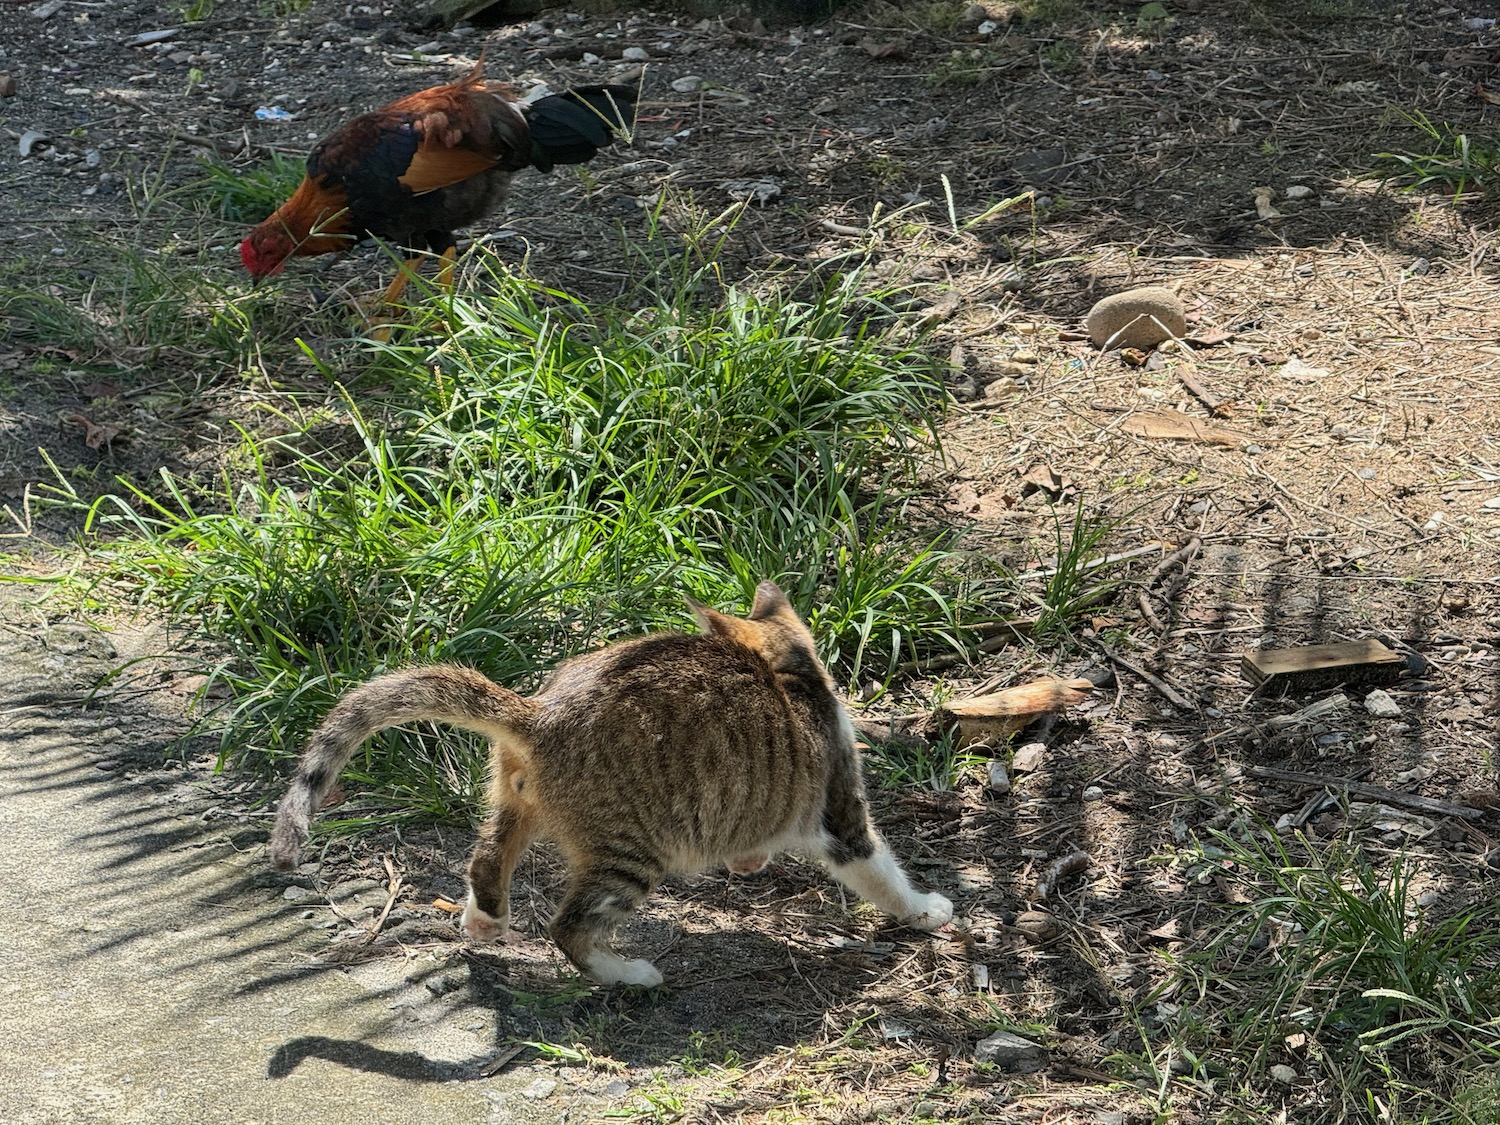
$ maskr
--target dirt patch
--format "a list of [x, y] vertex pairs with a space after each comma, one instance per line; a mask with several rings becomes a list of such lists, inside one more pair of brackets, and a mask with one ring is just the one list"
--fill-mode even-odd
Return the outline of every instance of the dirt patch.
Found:
[[[216, 11], [193, 23], [169, 6], [0, 5], [0, 62], [20, 91], [1, 102], [0, 186], [17, 206], [0, 233], [7, 318], [0, 346], [0, 499], [21, 514], [25, 489], [50, 476], [37, 446], [81, 489], [225, 463], [239, 421], [277, 387], [192, 363], [191, 341], [156, 349], [117, 318], [99, 247], [114, 238], [149, 261], [193, 252], [214, 284], [238, 286], [235, 227], [186, 206], [206, 152], [235, 163], [298, 150], [347, 115], [456, 74], [480, 50], [519, 86], [614, 77], [626, 45], [652, 54], [638, 142], [576, 175], [523, 177], [491, 248], [575, 293], [616, 293], [628, 267], [601, 251], [618, 225], [638, 232], [664, 186], [712, 211], [763, 185], [725, 246], [726, 273], [808, 269], [860, 249], [878, 278], [912, 284], [940, 323], [933, 344], [953, 362], [947, 468], [933, 483], [931, 518], [972, 525], [970, 544], [1024, 571], [1048, 568], [1057, 532], [1049, 499], [1103, 512], [1111, 550], [1143, 552], [1116, 599], [1076, 618], [1067, 644], [1001, 649], [966, 679], [950, 671], [906, 684], [902, 706], [1048, 668], [1071, 676], [1121, 654], [1176, 695], [1127, 670], [1088, 707], [1040, 733], [1047, 751], [1009, 797], [988, 796], [975, 769], [951, 792], [881, 791], [879, 816], [921, 879], [956, 898], [965, 926], [929, 940], [846, 906], [820, 872], [788, 860], [759, 878], [709, 877], [669, 885], [625, 933], [626, 945], [661, 962], [671, 987], [658, 996], [620, 996], [559, 984], [560, 956], [539, 937], [497, 958], [463, 949], [433, 897], [458, 895], [465, 834], [427, 832], [331, 848], [317, 873], [323, 884], [387, 878], [380, 854], [399, 862], [409, 886], [376, 942], [332, 941], [336, 955], [436, 957], [492, 1003], [506, 1038], [584, 1048], [577, 1062], [645, 1084], [662, 1119], [687, 1108], [707, 1119], [1048, 1116], [1147, 1111], [1104, 1081], [1141, 1043], [1124, 1006], [1150, 989], [1218, 892], [1160, 857], [1247, 809], [1273, 822], [1308, 805], [1309, 791], [1247, 775], [1255, 764], [1346, 777], [1445, 800], [1494, 789], [1500, 568], [1500, 341], [1492, 212], [1360, 181], [1379, 153], [1421, 143], [1402, 109], [1476, 133], [1494, 126], [1473, 82], [1494, 81], [1495, 33], [1441, 4], [1174, 5], [1167, 20], [1093, 8], [1052, 24], [996, 15], [991, 28], [882, 8], [799, 29], [638, 13], [623, 19], [551, 13], [531, 24], [440, 32], [411, 28], [396, 11], [318, 2], [286, 16]], [[1280, 734], [1235, 730], [1306, 703], [1255, 698], [1237, 668], [1242, 649], [1375, 636], [1422, 659], [1392, 692], [1402, 717], [1374, 718], [1355, 699], [1336, 719]], [[1374, 856], [1405, 850], [1437, 900], [1459, 905], [1493, 880], [1491, 824], [1333, 808], [1302, 822], [1317, 839], [1357, 833]], [[1144, 283], [1173, 287], [1188, 308], [1189, 344], [1133, 362], [1092, 349], [1078, 327], [1095, 299]], [[974, 1065], [973, 1044], [991, 1029], [1045, 1026], [1050, 1087]], [[1062, 928], [1039, 944], [1014, 928], [1042, 865], [1078, 847], [1091, 865], [1050, 904]], [[539, 851], [518, 871], [517, 926], [537, 936], [560, 893], [558, 864]], [[357, 254], [325, 273], [294, 266], [307, 314], [330, 293], [374, 288], [382, 262]], [[99, 332], [52, 335], [20, 303], [49, 297], [87, 311]], [[1161, 436], [1141, 419], [1165, 413], [1227, 430], [1227, 441]], [[1160, 557], [1197, 538], [1202, 549], [1179, 579], [1151, 574]], [[1177, 1104], [1185, 1120], [1215, 1103], [1198, 1087]], [[75, 517], [40, 513], [32, 530], [58, 536]], [[1287, 1107], [1315, 1118], [1316, 1094], [1288, 1093]], [[994, 203], [1031, 192], [1029, 204], [990, 215]], [[274, 378], [308, 379], [290, 359]], [[1260, 186], [1278, 215], [1257, 212]]]

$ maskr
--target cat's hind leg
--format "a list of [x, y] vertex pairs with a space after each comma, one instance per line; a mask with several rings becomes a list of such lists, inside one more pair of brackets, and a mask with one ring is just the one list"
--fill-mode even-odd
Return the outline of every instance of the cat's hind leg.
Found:
[[625, 960], [610, 948], [607, 941], [617, 925], [640, 905], [662, 876], [662, 868], [653, 862], [609, 855], [576, 866], [571, 884], [550, 926], [551, 935], [567, 957], [585, 973], [602, 985], [629, 984], [653, 987], [662, 984], [662, 974], [647, 960]]
[[471, 939], [483, 941], [504, 941], [509, 926], [509, 893], [512, 874], [517, 861], [532, 840], [530, 819], [525, 809], [511, 804], [501, 804], [480, 829], [479, 839], [468, 864], [469, 894], [462, 918], [462, 928]]

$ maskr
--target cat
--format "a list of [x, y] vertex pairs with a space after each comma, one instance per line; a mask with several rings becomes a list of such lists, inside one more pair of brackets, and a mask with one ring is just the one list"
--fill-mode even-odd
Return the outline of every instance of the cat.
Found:
[[461, 926], [473, 941], [503, 940], [509, 928], [509, 888], [514, 865], [534, 838], [555, 841], [570, 866], [570, 883], [549, 932], [571, 963], [600, 984], [660, 985], [664, 977], [648, 960], [624, 960], [607, 943], [612, 932], [668, 874], [688, 874], [724, 864], [739, 874], [759, 870], [776, 854], [789, 849], [821, 860], [837, 880], [902, 923], [931, 932], [951, 920], [953, 905], [944, 895], [916, 891], [871, 821], [851, 722], [816, 651], [810, 632], [776, 584], [762, 582], [747, 620], [688, 601], [703, 630], [699, 635], [664, 633], [620, 642], [562, 662], [535, 696], [523, 697], [466, 668], [442, 664], [385, 674], [355, 689], [334, 707], [314, 734], [279, 810], [269, 843], [276, 869], [293, 869], [313, 818], [344, 764], [365, 739], [389, 726], [434, 719], [484, 734], [492, 740], [491, 812], [468, 864], [469, 891]]

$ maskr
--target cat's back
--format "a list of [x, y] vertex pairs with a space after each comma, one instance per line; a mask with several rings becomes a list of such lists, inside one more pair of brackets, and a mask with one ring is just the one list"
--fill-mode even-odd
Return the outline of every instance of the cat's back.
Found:
[[671, 867], [688, 870], [749, 850], [776, 833], [791, 831], [819, 811], [831, 756], [820, 726], [758, 653], [724, 637], [663, 634], [618, 644], [563, 664], [534, 699], [538, 705], [532, 757], [537, 798], [562, 825], [562, 834], [649, 840]]
[[727, 711], [757, 717], [767, 722], [791, 721], [787, 695], [763, 657], [740, 644], [719, 636], [671, 634], [658, 634], [619, 643], [567, 661], [556, 670], [533, 699], [543, 709], [538, 721], [543, 727], [559, 723], [608, 724], [612, 710], [622, 722], [633, 716], [652, 715], [665, 719], [675, 715], [722, 715]]

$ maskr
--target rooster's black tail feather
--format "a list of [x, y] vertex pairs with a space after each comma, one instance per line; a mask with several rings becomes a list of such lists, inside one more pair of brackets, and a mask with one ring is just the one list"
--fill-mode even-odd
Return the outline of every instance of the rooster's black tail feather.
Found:
[[619, 85], [585, 86], [541, 99], [524, 108], [532, 140], [532, 165], [547, 172], [556, 164], [584, 163], [593, 158], [600, 149], [612, 143], [615, 134], [629, 131], [634, 121], [638, 88]]

